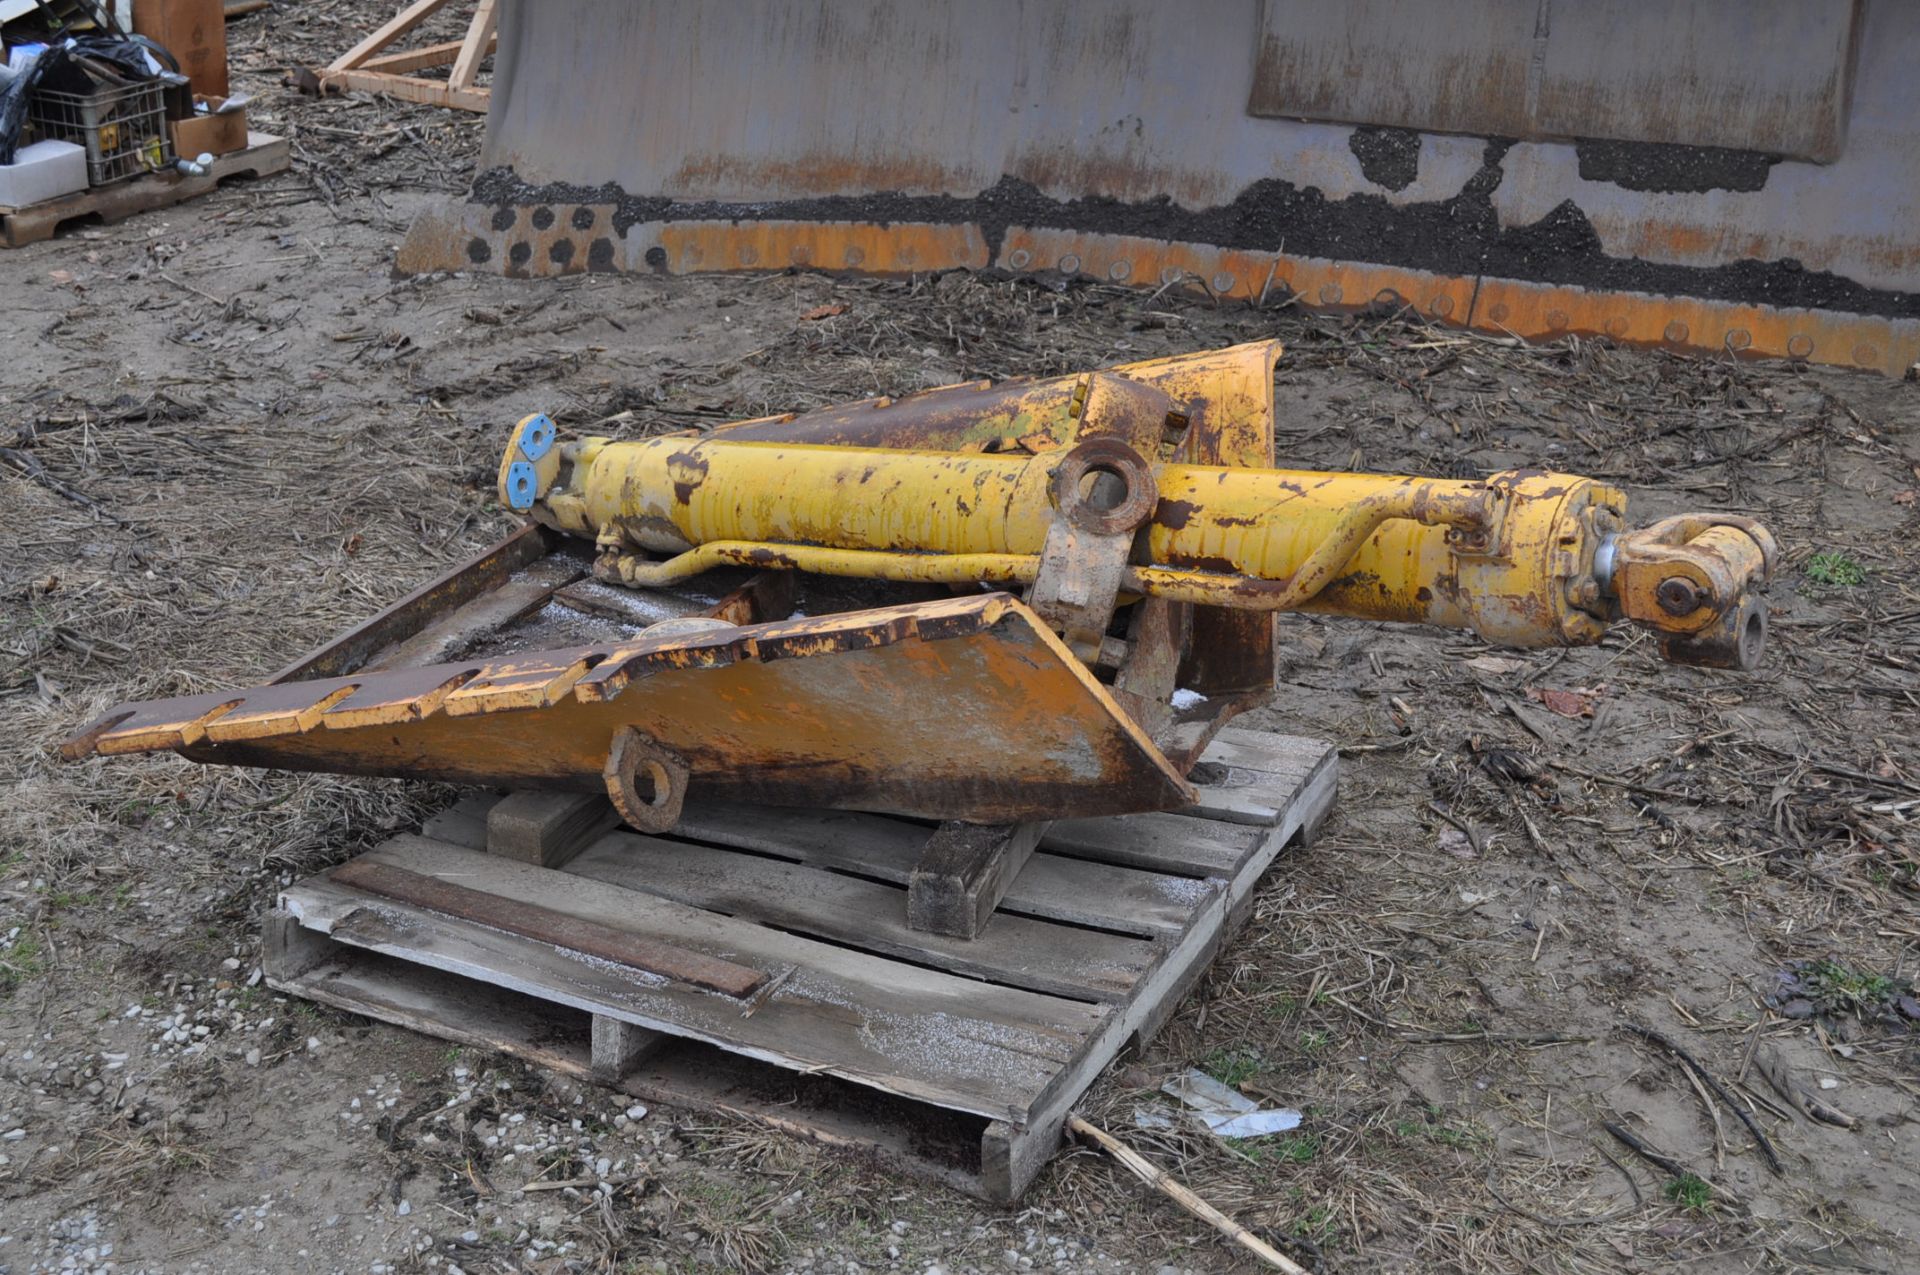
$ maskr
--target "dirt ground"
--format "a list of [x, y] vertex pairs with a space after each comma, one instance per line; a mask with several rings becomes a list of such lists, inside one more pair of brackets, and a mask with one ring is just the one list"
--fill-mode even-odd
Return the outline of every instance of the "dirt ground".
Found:
[[[1337, 318], [1108, 289], [971, 278], [391, 278], [390, 259], [411, 215], [469, 178], [478, 119], [355, 98], [307, 99], [277, 84], [284, 64], [325, 60], [375, 6], [337, 4], [236, 21], [233, 60], [261, 126], [295, 140], [294, 173], [0, 257], [6, 357], [0, 383], [0, 1270], [242, 1271], [1251, 1270], [1210, 1232], [1085, 1149], [1061, 1156], [1018, 1210], [1001, 1211], [742, 1126], [629, 1104], [512, 1063], [274, 995], [258, 983], [259, 920], [280, 886], [413, 824], [454, 795], [440, 786], [203, 769], [170, 757], [60, 764], [50, 746], [115, 700], [249, 684], [503, 533], [491, 477], [509, 423], [539, 409], [573, 429], [627, 411], [630, 429], [699, 424], [978, 377], [1061, 372], [1276, 334], [1290, 347], [1276, 377], [1286, 464], [1469, 476], [1536, 462], [1623, 483], [1640, 519], [1697, 507], [1762, 517], [1782, 543], [1767, 664], [1751, 676], [1673, 668], [1624, 628], [1592, 650], [1510, 652], [1452, 633], [1283, 617], [1279, 687], [1252, 723], [1337, 740], [1345, 757], [1338, 809], [1318, 843], [1282, 857], [1250, 923], [1146, 1055], [1101, 1081], [1084, 1108], [1223, 1209], [1325, 1272], [1920, 1270], [1920, 1003], [1914, 999], [1920, 677], [1920, 386], [1815, 369], [1688, 360], [1583, 342], [1525, 349], [1384, 317]], [[1194, 1065], [1306, 1116], [1298, 1133], [1227, 1146], [1186, 1128], [1140, 1129], [1161, 1078]], [[1772, 1170], [1750, 1130], [1637, 1025], [1696, 1057], [1778, 1154]], [[1852, 1128], [1811, 1120], [1762, 1077], [1774, 1062]], [[1677, 1179], [1626, 1149], [1609, 1123], [1679, 1163]]]

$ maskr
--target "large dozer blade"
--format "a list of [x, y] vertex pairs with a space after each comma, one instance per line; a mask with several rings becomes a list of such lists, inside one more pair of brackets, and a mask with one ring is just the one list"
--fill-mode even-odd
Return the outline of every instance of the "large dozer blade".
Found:
[[1903, 373], [1920, 355], [1920, 36], [1920, 7], [1903, 0], [1455, 0], [1445, 4], [1387, 0], [979, 0], [740, 0], [722, 5], [633, 0], [492, 0], [500, 24], [487, 137], [473, 194], [418, 221], [398, 257], [400, 270], [493, 269], [513, 275], [814, 268], [890, 273], [961, 267], [1073, 277], [1339, 310], [1406, 304], [1440, 322], [1525, 338], [1583, 334], [1720, 355], [1786, 357]]
[[1194, 793], [1145, 734], [1034, 614], [1005, 594], [633, 640], [629, 643], [523, 654], [487, 662], [412, 668], [119, 705], [62, 747], [67, 758], [173, 749], [194, 761], [538, 788], [601, 791], [617, 736], [627, 728], [685, 762], [694, 793], [780, 805], [844, 808], [990, 823], [1167, 809], [1190, 803]]

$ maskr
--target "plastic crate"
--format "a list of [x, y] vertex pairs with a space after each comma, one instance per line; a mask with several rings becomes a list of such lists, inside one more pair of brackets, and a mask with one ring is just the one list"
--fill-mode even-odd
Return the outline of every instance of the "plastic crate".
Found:
[[69, 141], [86, 148], [89, 183], [100, 185], [171, 167], [174, 156], [165, 116], [164, 85], [155, 80], [84, 94], [36, 91], [29, 96], [28, 120], [40, 138]]

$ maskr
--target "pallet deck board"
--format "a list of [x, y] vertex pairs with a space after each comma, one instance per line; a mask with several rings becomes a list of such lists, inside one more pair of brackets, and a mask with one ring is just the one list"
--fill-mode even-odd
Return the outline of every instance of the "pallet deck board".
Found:
[[661, 837], [617, 831], [598, 840], [568, 866], [572, 873], [768, 925], [1007, 985], [1085, 1000], [1115, 1001], [1124, 998], [1161, 953], [1153, 942], [1098, 930], [1051, 924], [1018, 915], [996, 915], [977, 939], [967, 940], [910, 929], [904, 921], [906, 892], [898, 887], [804, 865], [736, 853]]
[[[676, 834], [905, 885], [930, 828], [885, 815], [702, 803], [690, 798]], [[1062, 822], [1055, 822], [1002, 900], [1001, 911], [1145, 935], [1173, 935], [1185, 927], [1194, 904], [1209, 887], [1203, 882], [1075, 859], [1044, 852]], [[1232, 859], [1244, 858], [1246, 844], [1238, 844]], [[1124, 826], [1093, 819], [1102, 830]], [[1192, 830], [1203, 839], [1212, 826]]]
[[249, 132], [247, 148], [215, 158], [206, 175], [187, 176], [172, 172], [152, 173], [18, 208], [0, 209], [0, 247], [17, 248], [51, 239], [63, 224], [94, 216], [110, 225], [142, 212], [168, 207], [213, 191], [224, 180], [240, 176], [265, 177], [290, 168], [290, 146], [285, 139], [258, 132]]
[[589, 1079], [595, 1018], [663, 1033], [615, 1086], [648, 1099], [729, 1113], [876, 1157], [992, 1200], [1016, 1200], [1057, 1148], [1066, 1111], [1121, 1051], [1156, 1032], [1220, 950], [1281, 848], [1316, 824], [1332, 800], [1337, 753], [1321, 741], [1222, 733], [1216, 789], [1273, 807], [1264, 824], [1198, 811], [1055, 824], [977, 940], [915, 932], [906, 925], [906, 884], [930, 826], [885, 816], [689, 802], [684, 824], [665, 836], [608, 832], [556, 868], [483, 852], [493, 795], [474, 793], [427, 822], [426, 835], [396, 837], [368, 854], [372, 859], [774, 973], [768, 990], [741, 1000], [667, 982], [535, 940], [357, 892], [321, 874], [282, 891], [280, 921], [306, 953], [296, 960], [270, 941], [267, 974], [272, 986], [450, 1039], [482, 1043]]
[[321, 876], [288, 888], [282, 904], [306, 926], [344, 942], [473, 978], [491, 970], [495, 982], [670, 1034], [691, 1036], [800, 1069], [818, 1070], [877, 1085], [932, 1104], [996, 1118], [1024, 1113], [1026, 1095], [1070, 1057], [1084, 1035], [1111, 1014], [1109, 1008], [969, 979], [801, 937], [575, 875], [413, 837], [399, 837], [368, 853], [370, 859], [762, 969], [791, 971], [767, 999], [748, 1005], [463, 919], [366, 895]]

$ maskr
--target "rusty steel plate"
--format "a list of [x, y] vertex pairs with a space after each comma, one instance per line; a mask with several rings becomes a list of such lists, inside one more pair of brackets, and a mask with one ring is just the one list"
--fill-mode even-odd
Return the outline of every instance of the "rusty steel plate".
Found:
[[61, 747], [68, 759], [170, 749], [199, 762], [441, 780], [483, 785], [598, 791], [615, 732], [630, 725], [686, 760], [695, 795], [988, 823], [1173, 809], [1192, 801], [1192, 791], [1142, 731], [1033, 613], [1003, 593], [618, 643], [118, 705]]

